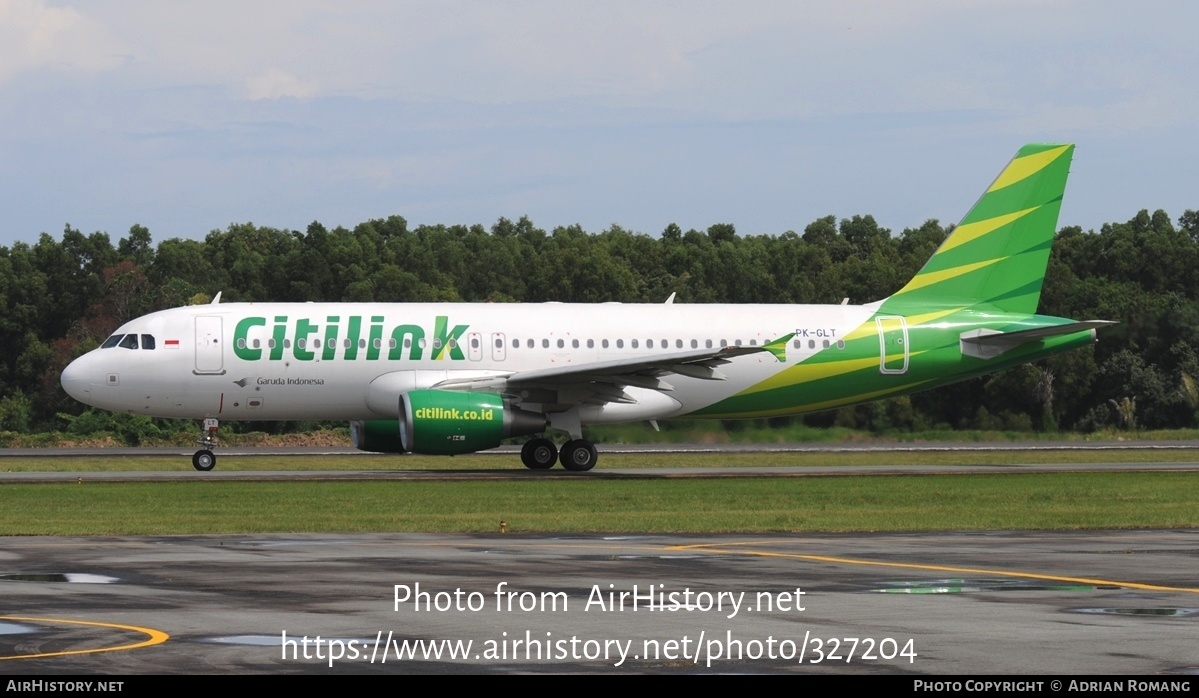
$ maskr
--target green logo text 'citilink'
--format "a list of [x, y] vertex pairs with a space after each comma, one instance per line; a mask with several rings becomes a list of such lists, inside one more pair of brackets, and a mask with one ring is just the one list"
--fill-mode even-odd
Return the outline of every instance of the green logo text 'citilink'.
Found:
[[427, 347], [431, 352], [430, 359], [465, 360], [460, 339], [469, 325], [457, 325], [450, 329], [448, 316], [436, 316], [432, 342], [427, 342], [425, 330], [416, 324], [398, 325], [391, 329], [388, 341], [384, 340], [384, 316], [370, 316], [366, 323], [363, 316], [346, 316], [343, 324], [341, 316], [334, 315], [326, 316], [323, 326], [308, 318], [298, 318], [291, 322], [286, 315], [274, 316], [268, 341], [261, 340], [262, 331], [254, 332], [255, 327], [268, 327], [267, 317], [246, 317], [237, 323], [234, 334], [234, 352], [241, 360], [254, 361], [265, 359], [273, 361], [283, 360], [285, 349], [290, 348], [291, 356], [300, 361], [358, 360], [361, 353], [365, 360], [379, 360], [385, 350], [387, 360], [421, 360]]

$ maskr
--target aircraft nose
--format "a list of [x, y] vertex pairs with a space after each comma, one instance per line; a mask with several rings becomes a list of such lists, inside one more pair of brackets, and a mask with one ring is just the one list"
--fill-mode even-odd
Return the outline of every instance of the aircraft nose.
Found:
[[83, 356], [73, 361], [62, 371], [60, 382], [64, 390], [73, 398], [86, 404], [90, 404], [91, 373], [87, 366], [87, 357]]

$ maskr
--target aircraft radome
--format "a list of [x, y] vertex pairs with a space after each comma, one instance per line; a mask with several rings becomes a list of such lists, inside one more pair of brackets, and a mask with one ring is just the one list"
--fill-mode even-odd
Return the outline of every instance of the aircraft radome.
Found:
[[[192, 458], [197, 470], [211, 470], [218, 420], [349, 420], [354, 446], [366, 451], [459, 454], [493, 448], [507, 437], [533, 436], [522, 449], [522, 462], [531, 469], [550, 469], [559, 459], [568, 470], [590, 470], [598, 460], [594, 445], [583, 438], [582, 425], [689, 417], [756, 418], [816, 411], [915, 392], [1008, 368], [1091, 343], [1103, 321], [1074, 321], [1036, 313], [1074, 146], [1036, 143], [1022, 148], [918, 273], [891, 297], [863, 305], [714, 305], [664, 304], [270, 303], [219, 303], [163, 310], [125, 323], [97, 349], [75, 360], [62, 372], [61, 385], [77, 400], [102, 409], [161, 417], [204, 420], [203, 447]], [[560, 449], [544, 435], [551, 430], [569, 435]]]

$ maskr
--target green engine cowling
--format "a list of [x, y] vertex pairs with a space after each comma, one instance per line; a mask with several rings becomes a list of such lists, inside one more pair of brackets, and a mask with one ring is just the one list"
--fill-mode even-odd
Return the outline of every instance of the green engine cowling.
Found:
[[351, 433], [355, 446], [361, 450], [380, 452], [409, 452], [425, 454], [454, 454], [469, 453], [495, 447], [505, 438], [543, 432], [548, 424], [544, 415], [513, 407], [497, 394], [428, 389], [407, 392], [400, 396], [398, 423], [388, 420], [375, 420], [351, 424]]

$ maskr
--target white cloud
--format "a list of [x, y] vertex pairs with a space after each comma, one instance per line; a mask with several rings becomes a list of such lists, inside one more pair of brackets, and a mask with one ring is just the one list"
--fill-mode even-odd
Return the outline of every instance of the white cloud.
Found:
[[301, 98], [311, 97], [318, 91], [315, 83], [304, 81], [291, 73], [275, 68], [271, 68], [245, 80], [245, 94], [250, 100], [275, 99], [286, 97]]
[[[954, 181], [932, 180], [949, 166], [1006, 155], [1023, 140], [1076, 140], [1081, 153], [1134, 153], [1120, 167], [1159, 174], [1144, 181], [1183, 192], [1160, 206], [1193, 208], [1193, 160], [1199, 93], [1189, 88], [1199, 70], [1199, 44], [1191, 40], [1199, 3], [1165, 2], [1135, 5], [1119, 0], [911, 0], [749, 0], [617, 0], [596, 4], [550, 0], [344, 0], [335, 4], [319, 0], [104, 0], [0, 0], [0, 178], [26, 187], [0, 193], [0, 205], [25, 231], [49, 229], [104, 211], [123, 227], [146, 211], [204, 229], [233, 220], [288, 221], [296, 215], [352, 221], [411, 210], [434, 222], [523, 214], [656, 230], [665, 216], [689, 215], [692, 225], [726, 218], [751, 231], [795, 226], [796, 210], [886, 213], [889, 199], [899, 227], [931, 215], [912, 196], [943, 191], [953, 207], [978, 192], [953, 190]], [[929, 181], [869, 188], [864, 173], [900, 172], [910, 180], [917, 159]], [[1146, 164], [1162, 153], [1192, 154], [1174, 173]], [[1084, 211], [1085, 186], [1077, 186], [1071, 203]], [[1116, 179], [1111, 191], [1128, 192], [1128, 182]], [[716, 207], [745, 203], [744, 214]]]
[[62, 71], [96, 72], [114, 68], [126, 61], [125, 48], [105, 25], [70, 7], [54, 7], [44, 0], [0, 0], [0, 81], [5, 81], [27, 71], [44, 68]]

